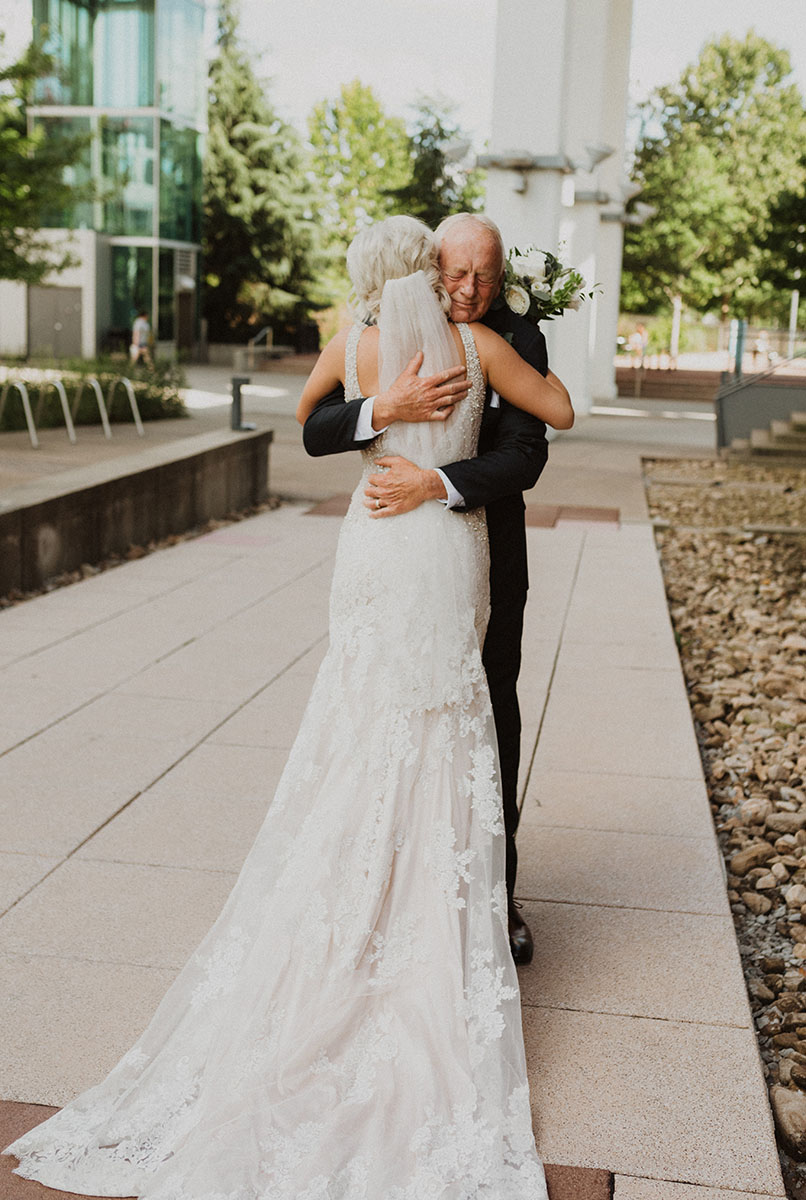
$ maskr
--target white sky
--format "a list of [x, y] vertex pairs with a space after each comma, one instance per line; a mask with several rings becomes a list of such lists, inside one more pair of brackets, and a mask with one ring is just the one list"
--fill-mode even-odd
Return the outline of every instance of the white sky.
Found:
[[[242, 0], [242, 26], [248, 44], [261, 58], [262, 72], [272, 77], [271, 96], [282, 112], [303, 130], [308, 112], [317, 100], [337, 95], [340, 84], [357, 77], [373, 87], [388, 110], [403, 116], [419, 94], [442, 95], [457, 103], [459, 119], [479, 149], [489, 132], [492, 101], [492, 72], [496, 0]], [[643, 0], [634, 0], [631, 81], [633, 99], [641, 99], [655, 86], [675, 80], [686, 64], [697, 59], [702, 45], [713, 35], [729, 32], [742, 38], [750, 28], [790, 51], [802, 92], [806, 95], [806, 22], [802, 0]]]
[[[489, 131], [492, 100], [492, 71], [496, 0], [241, 0], [243, 40], [258, 59], [260, 72], [272, 78], [271, 96], [283, 114], [304, 131], [307, 116], [315, 101], [338, 94], [340, 84], [357, 77], [374, 88], [387, 110], [406, 117], [408, 105], [422, 95], [441, 96], [457, 103], [457, 117], [480, 149]], [[673, 81], [712, 35], [727, 32], [742, 37], [750, 27], [790, 52], [802, 92], [806, 95], [806, 23], [803, 0], [634, 0], [631, 88], [634, 99], [642, 98], [656, 85]], [[2, 57], [19, 48], [29, 36], [31, 0], [0, 0], [0, 29], [8, 34]]]

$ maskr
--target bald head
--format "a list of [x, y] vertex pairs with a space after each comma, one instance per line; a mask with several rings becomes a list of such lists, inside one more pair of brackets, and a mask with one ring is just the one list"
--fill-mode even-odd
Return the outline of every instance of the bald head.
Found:
[[485, 216], [468, 213], [459, 213], [446, 218], [436, 229], [435, 236], [439, 250], [439, 262], [442, 278], [451, 300], [450, 316], [455, 323], [479, 321], [485, 314], [498, 293], [503, 276], [505, 256], [502, 237], [495, 223]]

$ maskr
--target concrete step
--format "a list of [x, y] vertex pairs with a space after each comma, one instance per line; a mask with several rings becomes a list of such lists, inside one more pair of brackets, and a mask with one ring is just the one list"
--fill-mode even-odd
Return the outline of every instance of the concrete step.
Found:
[[801, 448], [785, 441], [774, 438], [768, 430], [752, 430], [750, 436], [750, 453], [755, 456], [786, 458], [800, 458], [806, 456], [806, 447]]
[[806, 432], [806, 413], [800, 412], [793, 412], [790, 417], [790, 423], [794, 430]]
[[806, 428], [796, 430], [791, 421], [775, 420], [770, 423], [770, 432], [774, 441], [787, 444], [796, 448], [806, 448]]

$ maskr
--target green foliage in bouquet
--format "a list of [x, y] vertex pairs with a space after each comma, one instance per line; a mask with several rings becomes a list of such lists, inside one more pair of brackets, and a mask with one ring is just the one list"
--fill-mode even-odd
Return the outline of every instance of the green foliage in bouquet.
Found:
[[586, 283], [581, 273], [572, 267], [564, 265], [559, 257], [530, 244], [524, 249], [512, 248], [507, 255], [502, 293], [503, 301], [510, 310], [535, 324], [544, 320], [551, 320], [561, 315], [568, 309], [577, 310], [586, 299], [590, 299], [599, 289], [597, 285], [586, 291]]

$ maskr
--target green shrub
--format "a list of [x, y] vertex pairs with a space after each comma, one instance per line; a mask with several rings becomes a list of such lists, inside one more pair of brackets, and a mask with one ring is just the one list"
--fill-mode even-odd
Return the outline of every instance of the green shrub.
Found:
[[[64, 421], [60, 400], [51, 380], [62, 379], [71, 413], [78, 392], [83, 391], [74, 420], [76, 425], [100, 424], [100, 415], [95, 390], [84, 382], [92, 377], [98, 379], [111, 422], [133, 422], [127, 391], [123, 386], [116, 387], [110, 406], [109, 398], [112, 381], [123, 376], [131, 381], [143, 421], [182, 417], [188, 415], [178, 390], [186, 383], [182, 369], [172, 362], [158, 360], [151, 366], [133, 365], [126, 359], [103, 358], [95, 360], [29, 360], [15, 364], [6, 360], [4, 374], [8, 380], [21, 380], [26, 386], [38, 429], [61, 427]], [[23, 406], [17, 389], [10, 387], [0, 427], [0, 431], [22, 430], [26, 428]], [[0, 374], [0, 394], [4, 384]]]

